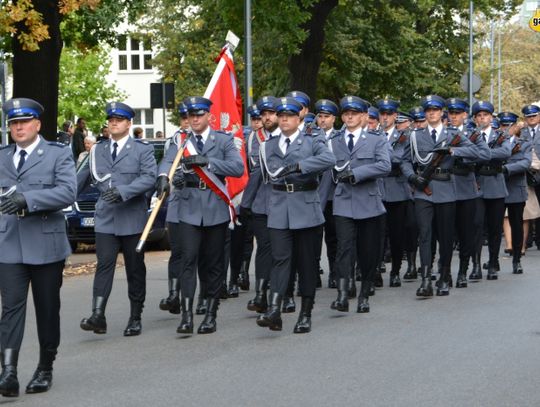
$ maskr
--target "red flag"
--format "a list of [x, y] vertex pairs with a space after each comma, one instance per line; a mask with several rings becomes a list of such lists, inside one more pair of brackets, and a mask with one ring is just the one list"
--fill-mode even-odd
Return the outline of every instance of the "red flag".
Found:
[[211, 127], [216, 130], [220, 130], [233, 133], [235, 140], [235, 145], [240, 148], [240, 153], [244, 163], [244, 172], [241, 178], [231, 177], [226, 178], [228, 192], [231, 199], [233, 199], [244, 190], [248, 180], [248, 174], [243, 132], [242, 125], [242, 99], [236, 76], [232, 54], [227, 44], [222, 50], [216, 61], [218, 65], [206, 90], [204, 96], [212, 101], [210, 112], [214, 118], [211, 122]]

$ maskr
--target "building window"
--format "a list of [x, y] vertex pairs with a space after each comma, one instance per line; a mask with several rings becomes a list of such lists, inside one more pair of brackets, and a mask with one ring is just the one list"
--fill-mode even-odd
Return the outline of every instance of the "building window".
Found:
[[135, 113], [133, 120], [133, 124], [132, 129], [135, 127], [142, 127], [146, 138], [154, 138], [154, 126], [153, 109], [134, 109]]
[[119, 71], [135, 71], [152, 70], [151, 58], [152, 59], [151, 41], [148, 37], [140, 38], [133, 38], [125, 35], [121, 35], [118, 40], [118, 55]]

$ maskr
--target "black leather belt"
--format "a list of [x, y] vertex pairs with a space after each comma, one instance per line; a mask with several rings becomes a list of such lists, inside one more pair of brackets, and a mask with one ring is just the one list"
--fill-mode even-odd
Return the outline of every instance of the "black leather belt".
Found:
[[29, 212], [25, 209], [22, 210], [16, 213], [17, 218], [32, 217], [38, 217], [40, 216], [45, 217], [51, 214], [58, 213], [62, 212], [60, 211], [46, 211], [48, 210], [39, 211]]
[[285, 191], [289, 193], [316, 190], [318, 186], [318, 182], [307, 182], [309, 183], [299, 184], [273, 184], [272, 187], [274, 190], [281, 191]]
[[206, 183], [202, 180], [199, 180], [199, 182], [191, 181], [186, 181], [185, 183], [185, 187], [192, 188], [196, 188], [202, 190], [206, 190], [208, 187]]
[[479, 168], [478, 174], [485, 176], [494, 176], [498, 174], [503, 172], [502, 165], [484, 165]]
[[474, 166], [472, 165], [455, 165], [452, 170], [453, 174], [461, 176], [466, 176], [470, 174], [474, 169]]

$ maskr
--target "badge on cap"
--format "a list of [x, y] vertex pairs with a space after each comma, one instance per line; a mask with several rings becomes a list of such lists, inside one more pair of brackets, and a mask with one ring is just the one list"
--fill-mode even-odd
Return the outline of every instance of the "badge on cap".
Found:
[[352, 96], [348, 96], [347, 99], [348, 102], [351, 103], [353, 102], [353, 97]]
[[20, 101], [16, 99], [14, 99], [13, 102], [13, 107], [16, 108], [20, 108]]

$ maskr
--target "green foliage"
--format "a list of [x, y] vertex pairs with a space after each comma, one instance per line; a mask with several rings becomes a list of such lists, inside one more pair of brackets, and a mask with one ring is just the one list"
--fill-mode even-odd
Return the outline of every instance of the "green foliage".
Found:
[[122, 99], [126, 97], [115, 85], [107, 83], [105, 79], [110, 71], [109, 51], [105, 48], [97, 49], [84, 52], [77, 49], [64, 48], [60, 62], [60, 78], [58, 110], [59, 114], [58, 121], [59, 128], [65, 120], [74, 120], [76, 116], [85, 118], [89, 129], [97, 133], [105, 121], [104, 109], [107, 102], [116, 99]]

